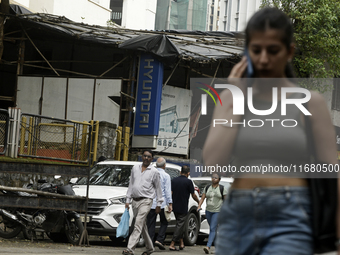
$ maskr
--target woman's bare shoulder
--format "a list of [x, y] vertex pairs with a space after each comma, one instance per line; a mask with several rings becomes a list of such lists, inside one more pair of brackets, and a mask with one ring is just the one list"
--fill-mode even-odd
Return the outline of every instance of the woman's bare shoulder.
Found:
[[311, 98], [308, 104], [309, 104], [309, 106], [310, 110], [315, 112], [316, 113], [317, 113], [326, 109], [327, 109], [327, 104], [325, 99], [323, 95], [316, 91], [311, 91]]
[[324, 103], [326, 102], [324, 96], [318, 92], [316, 91], [310, 91], [311, 93], [311, 97], [310, 102], [313, 104]]
[[311, 91], [311, 98], [309, 102], [308, 103], [308, 109], [312, 116], [312, 120], [316, 120], [314, 122], [318, 120], [322, 120], [323, 122], [327, 120], [327, 122], [331, 122], [330, 110], [327, 104], [326, 100], [323, 95], [318, 92], [314, 91]]

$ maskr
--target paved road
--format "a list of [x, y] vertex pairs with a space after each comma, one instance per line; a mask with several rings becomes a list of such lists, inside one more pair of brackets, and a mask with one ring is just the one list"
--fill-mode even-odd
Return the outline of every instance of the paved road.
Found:
[[[56, 255], [69, 254], [77, 255], [86, 254], [94, 254], [103, 255], [107, 254], [114, 255], [121, 255], [123, 250], [126, 246], [124, 243], [119, 246], [115, 246], [109, 239], [104, 237], [100, 238], [96, 237], [90, 237], [90, 247], [80, 246], [73, 246], [69, 244], [65, 244], [55, 243], [46, 237], [43, 239], [41, 238], [37, 241], [30, 242], [32, 241], [25, 240], [20, 236], [13, 239], [0, 239], [0, 254], [39, 254], [52, 254]], [[203, 250], [204, 244], [189, 247], [185, 247], [184, 251], [174, 252], [168, 250], [162, 251], [156, 248], [155, 255], [197, 255], [204, 254]], [[140, 255], [145, 250], [142, 248], [137, 248], [135, 254]], [[336, 255], [335, 251], [334, 253], [328, 253], [322, 255]], [[168, 248], [169, 240], [166, 247]], [[211, 249], [214, 251], [214, 248]]]
[[[0, 254], [56, 254], [54, 255], [69, 254], [77, 255], [84, 254], [100, 254], [121, 255], [122, 251], [125, 247], [124, 243], [119, 246], [114, 247], [113, 242], [106, 238], [96, 238], [90, 237], [90, 247], [73, 246], [69, 244], [65, 244], [55, 243], [46, 237], [43, 239], [39, 238], [39, 240], [33, 242], [26, 240], [25, 241], [22, 237], [18, 237], [13, 239], [0, 239]], [[185, 247], [184, 251], [178, 252], [173, 252], [168, 250], [162, 251], [157, 248], [154, 254], [167, 255], [174, 255], [174, 253], [180, 255], [194, 254], [196, 255], [200, 254], [204, 254], [203, 249], [204, 245], [195, 245], [197, 246]], [[140, 255], [145, 250], [142, 248], [137, 248], [135, 254]], [[166, 244], [169, 245], [169, 242]]]

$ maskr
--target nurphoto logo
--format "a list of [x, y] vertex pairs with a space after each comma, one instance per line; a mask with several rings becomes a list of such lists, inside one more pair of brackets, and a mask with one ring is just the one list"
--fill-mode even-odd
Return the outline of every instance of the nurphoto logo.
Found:
[[[305, 116], [312, 115], [303, 104], [307, 103], [311, 97], [310, 91], [304, 88], [296, 87], [282, 87], [280, 92], [281, 92], [280, 105], [281, 103], [281, 116], [286, 116], [287, 112], [287, 105], [295, 105]], [[233, 115], [245, 115], [245, 98], [242, 90], [237, 86], [230, 84], [216, 84], [212, 87], [204, 83], [198, 82], [203, 85], [204, 85], [212, 91], [216, 95], [222, 107], [222, 102], [220, 97], [214, 88], [221, 89], [227, 89], [232, 93]], [[247, 107], [252, 114], [259, 116], [265, 116], [273, 114], [276, 110], [279, 104], [278, 97], [278, 87], [272, 87], [272, 104], [269, 109], [261, 110], [255, 108], [253, 102], [253, 87], [247, 87]], [[220, 125], [231, 126], [236, 124], [245, 126], [247, 124], [251, 127], [262, 127], [265, 122], [261, 119], [255, 119], [245, 120], [241, 122], [232, 122], [232, 120], [222, 119], [213, 119], [213, 126]], [[199, 88], [207, 93], [201, 95], [201, 115], [207, 115], [207, 94], [211, 96], [216, 106], [216, 101], [213, 95], [207, 89]], [[292, 119], [265, 119], [265, 121], [271, 122], [273, 128], [275, 122], [279, 121], [283, 127], [294, 127], [298, 124], [296, 120]], [[291, 93], [300, 93], [305, 96], [302, 98], [290, 98], [286, 95]]]

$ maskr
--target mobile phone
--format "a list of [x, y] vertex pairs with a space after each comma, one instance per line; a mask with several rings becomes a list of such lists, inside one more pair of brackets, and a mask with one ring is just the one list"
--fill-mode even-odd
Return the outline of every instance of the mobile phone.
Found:
[[248, 78], [252, 78], [254, 75], [254, 71], [252, 63], [248, 52], [247, 48], [245, 48], [244, 52], [244, 56], [245, 55], [247, 59], [247, 63], [246, 76]]

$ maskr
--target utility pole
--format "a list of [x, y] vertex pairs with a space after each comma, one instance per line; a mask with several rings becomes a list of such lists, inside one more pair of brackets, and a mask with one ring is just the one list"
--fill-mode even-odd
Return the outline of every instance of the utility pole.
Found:
[[1, 7], [0, 24], [0, 62], [2, 57], [4, 48], [4, 25], [6, 17], [4, 16], [7, 14], [9, 14], [9, 0], [1, 0]]

